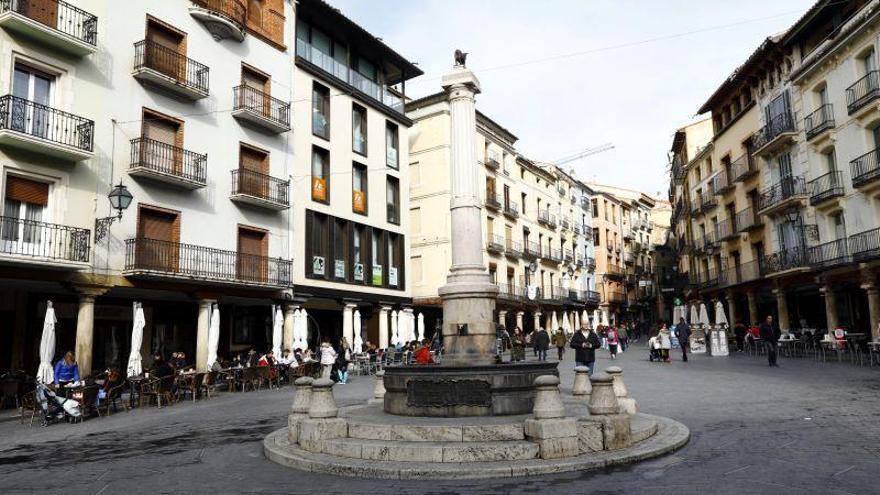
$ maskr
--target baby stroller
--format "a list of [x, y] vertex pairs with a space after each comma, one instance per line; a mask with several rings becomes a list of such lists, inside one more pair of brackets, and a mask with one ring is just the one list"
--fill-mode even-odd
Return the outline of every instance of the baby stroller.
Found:
[[657, 336], [653, 336], [648, 340], [649, 352], [649, 361], [652, 362], [656, 361], [661, 362], [663, 361], [662, 357], [660, 353], [660, 342]]
[[65, 419], [69, 422], [74, 422], [82, 417], [81, 404], [77, 401], [59, 396], [53, 391], [43, 384], [38, 382], [35, 389], [35, 397], [42, 411], [40, 424], [44, 427], [52, 423]]

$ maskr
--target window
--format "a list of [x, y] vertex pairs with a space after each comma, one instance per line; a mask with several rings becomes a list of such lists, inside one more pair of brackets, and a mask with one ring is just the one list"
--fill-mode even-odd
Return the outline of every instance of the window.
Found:
[[[13, 96], [48, 107], [52, 105], [52, 89], [54, 81], [53, 77], [31, 68], [17, 63], [14, 72], [12, 92]], [[47, 109], [36, 106], [30, 109], [22, 103], [11, 104], [11, 117], [9, 121], [14, 130], [39, 137], [46, 137], [51, 128], [55, 126]], [[31, 112], [33, 115], [24, 115]]]
[[49, 196], [49, 184], [28, 179], [21, 177], [9, 175], [6, 179], [3, 214], [4, 218], [0, 222], [0, 235], [2, 251], [16, 253], [25, 251], [30, 252], [34, 244], [40, 244], [42, 240], [41, 230], [38, 225], [32, 222], [43, 222]]
[[326, 215], [307, 210], [306, 215], [306, 236], [307, 258], [306, 275], [312, 278], [316, 278], [327, 279], [329, 274], [327, 266], [329, 251], [329, 242], [328, 219]]
[[244, 194], [264, 198], [273, 197], [269, 189], [270, 184], [267, 178], [269, 170], [269, 156], [268, 152], [240, 142], [238, 180], [236, 193]]
[[312, 158], [312, 167], [311, 194], [312, 200], [324, 203], [329, 204], [329, 188], [330, 184], [329, 165], [329, 152], [321, 148], [313, 147]]
[[352, 169], [352, 211], [361, 214], [367, 214], [368, 189], [367, 166], [358, 163], [354, 163]]
[[329, 140], [330, 136], [330, 93], [328, 88], [317, 83], [313, 83], [312, 102], [312, 131], [314, 135]]
[[421, 208], [412, 208], [410, 211], [410, 230], [413, 234], [417, 235], [421, 233]]
[[388, 273], [388, 286], [394, 288], [403, 288], [403, 281], [402, 258], [403, 253], [402, 236], [390, 232], [386, 234]]
[[390, 223], [400, 225], [400, 207], [399, 180], [395, 177], [387, 176], [386, 191], [387, 221]]
[[846, 238], [846, 233], [845, 220], [843, 212], [837, 212], [832, 217], [832, 224], [834, 229], [835, 237], [838, 240]]
[[339, 280], [347, 280], [348, 274], [346, 265], [349, 257], [347, 252], [349, 247], [347, 242], [348, 222], [342, 219], [334, 219], [333, 243], [332, 241], [334, 262], [333, 269], [333, 278]]
[[268, 232], [262, 229], [243, 226], [238, 226], [236, 266], [236, 275], [238, 279], [250, 281], [266, 281], [268, 274]]
[[824, 159], [827, 169], [829, 173], [837, 171], [835, 152], [834, 148], [831, 149], [824, 153]]
[[597, 199], [593, 198], [589, 201], [591, 201], [591, 206], [592, 218], [598, 218], [599, 214], [598, 213], [598, 203]]
[[384, 256], [385, 252], [383, 248], [384, 244], [383, 239], [383, 232], [378, 230], [373, 230], [371, 237], [372, 270], [371, 275], [371, 284], [375, 286], [382, 286], [384, 283]]
[[872, 72], [877, 70], [877, 66], [875, 57], [875, 53], [873, 48], [871, 48], [861, 57], [861, 61], [863, 70], [866, 75]]
[[352, 280], [356, 283], [364, 283], [365, 279], [364, 272], [365, 272], [366, 250], [365, 226], [355, 224], [352, 229], [351, 258]]
[[391, 168], [395, 169], [395, 170], [399, 168], [398, 162], [399, 160], [399, 137], [398, 126], [390, 122], [386, 122], [386, 165]]
[[353, 104], [352, 111], [352, 150], [355, 152], [365, 156], [367, 155], [367, 113], [365, 108]]

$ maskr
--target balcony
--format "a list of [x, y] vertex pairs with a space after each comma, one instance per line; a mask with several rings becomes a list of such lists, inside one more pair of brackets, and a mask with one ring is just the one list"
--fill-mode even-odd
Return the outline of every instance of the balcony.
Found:
[[596, 291], [590, 290], [586, 290], [588, 291], [584, 291], [585, 303], [593, 305], [597, 305], [601, 302], [601, 298], [600, 294]]
[[594, 257], [586, 257], [585, 260], [585, 265], [588, 271], [595, 271], [596, 267], [596, 261]]
[[131, 157], [128, 171], [129, 175], [158, 181], [191, 190], [205, 187], [207, 183], [206, 177], [207, 155], [197, 153], [162, 142], [143, 137], [131, 139]]
[[135, 43], [135, 56], [133, 76], [146, 85], [154, 87], [186, 100], [195, 101], [209, 96], [209, 67], [188, 58], [184, 55], [150, 40], [143, 40]]
[[608, 303], [621, 304], [626, 303], [626, 297], [625, 292], [621, 291], [608, 291]]
[[240, 42], [244, 40], [247, 29], [247, 8], [243, 0], [192, 0], [194, 5], [189, 8], [190, 15], [204, 24], [215, 40], [230, 39]]
[[760, 270], [760, 265], [758, 261], [753, 261], [729, 267], [721, 271], [719, 275], [718, 285], [721, 287], [728, 287], [759, 279], [761, 275]]
[[561, 184], [557, 184], [556, 187], [557, 193], [561, 196], [565, 196], [566, 192], [566, 191], [565, 187]]
[[816, 206], [831, 199], [844, 196], [843, 176], [841, 171], [834, 171], [823, 175], [809, 182], [810, 194], [810, 204]]
[[681, 184], [683, 181], [685, 175], [683, 171], [683, 167], [681, 163], [681, 160], [677, 154], [673, 159], [671, 166], [671, 172], [672, 182], [675, 184]]
[[550, 214], [548, 209], [544, 210], [539, 210], [538, 217], [538, 222], [542, 223], [546, 226], [551, 229], [556, 229], [556, 219], [555, 215]]
[[575, 235], [580, 235], [582, 231], [582, 227], [581, 226], [578, 222], [574, 222], [572, 226], [572, 229]]
[[804, 118], [804, 124], [805, 132], [807, 140], [812, 140], [818, 136], [822, 135], [825, 131], [835, 128], [835, 122], [833, 112], [833, 106], [830, 104], [825, 104]]
[[712, 188], [715, 195], [721, 195], [727, 192], [731, 191], [735, 189], [735, 183], [729, 180], [727, 171], [721, 170], [712, 180]]
[[292, 262], [288, 260], [188, 244], [144, 238], [126, 239], [125, 265], [123, 275], [131, 277], [164, 280], [170, 279], [236, 285], [243, 285], [270, 288], [282, 288], [290, 285]]
[[632, 252], [628, 251], [624, 253], [624, 263], [627, 265], [631, 265], [635, 262], [635, 258]]
[[487, 188], [486, 193], [485, 206], [489, 209], [496, 211], [500, 211], [502, 205], [500, 196], [496, 194], [494, 190], [488, 189]]
[[758, 208], [759, 214], [767, 215], [784, 209], [792, 205], [800, 205], [807, 196], [806, 182], [803, 176], [790, 176], [781, 179], [778, 183], [767, 189], [762, 191], [758, 199]]
[[565, 216], [561, 216], [560, 218], [560, 222], [562, 229], [569, 229], [570, 227], [570, 222], [569, 218]]
[[696, 216], [701, 210], [701, 193], [696, 193], [695, 191], [693, 198], [691, 202], [691, 208], [690, 208], [692, 216]]
[[273, 134], [279, 134], [290, 130], [290, 103], [280, 100], [252, 87], [243, 84], [234, 88], [234, 104], [232, 116], [243, 122], [247, 123]]
[[739, 233], [735, 227], [735, 216], [733, 219], [729, 218], [718, 222], [716, 226], [716, 238], [720, 241], [726, 241], [738, 237]]
[[504, 252], [505, 248], [505, 237], [498, 235], [493, 235], [489, 234], [487, 242], [487, 251], [494, 254], [500, 254]]
[[588, 226], [584, 226], [584, 229], [583, 234], [586, 241], [587, 242], [594, 242], [595, 240], [592, 228]]
[[849, 115], [855, 114], [880, 97], [880, 71], [871, 71], [852, 85], [846, 89], [847, 109]]
[[509, 284], [496, 284], [498, 288], [498, 292], [497, 297], [499, 300], [512, 301], [519, 301], [523, 299], [523, 292], [521, 288], [515, 285]]
[[565, 248], [563, 252], [563, 262], [566, 263], [572, 263], [574, 259], [574, 255], [572, 250], [568, 248]]
[[368, 79], [356, 71], [336, 60], [329, 54], [325, 53], [311, 44], [297, 37], [296, 42], [296, 55], [298, 63], [305, 62], [311, 66], [336, 79], [358, 94], [386, 107], [401, 115], [405, 115], [403, 98], [391, 91], [386, 87]]
[[852, 262], [863, 262], [880, 256], [880, 228], [877, 228], [849, 236], [849, 253], [852, 257]]
[[264, 208], [275, 211], [285, 210], [290, 207], [289, 193], [290, 185], [289, 181], [284, 180], [251, 170], [240, 168], [231, 171], [232, 185], [230, 200], [243, 204]]
[[606, 266], [605, 277], [607, 278], [622, 279], [624, 275], [624, 271], [623, 267], [614, 264], [608, 263]]
[[492, 170], [496, 170], [497, 171], [500, 167], [500, 159], [496, 154], [490, 153], [485, 159], [484, 163], [486, 167]]
[[562, 262], [562, 253], [560, 249], [556, 249], [548, 248], [543, 251], [542, 261], [553, 264], [557, 264]]
[[626, 225], [625, 224], [622, 228], [622, 235], [623, 239], [628, 240], [634, 239], [634, 235], [633, 230], [630, 226]]
[[584, 292], [576, 289], [568, 288], [568, 298], [570, 301], [583, 303], [585, 300], [585, 296]]
[[66, 269], [80, 269], [88, 266], [90, 253], [90, 230], [12, 217], [0, 216], [0, 261]]
[[880, 157], [880, 147], [855, 159], [850, 162], [852, 184], [854, 188], [860, 188], [868, 186], [872, 186], [872, 188], [877, 185], [877, 180], [880, 175], [880, 165], [878, 165], [878, 157]]
[[540, 245], [537, 242], [527, 241], [524, 244], [523, 257], [527, 259], [531, 259], [533, 260], [539, 258], [541, 255]]
[[585, 262], [583, 257], [577, 257], [575, 260], [575, 264], [578, 268], [582, 268], [585, 266]]
[[94, 124], [91, 120], [50, 107], [11, 95], [0, 96], [0, 144], [6, 145], [48, 157], [77, 162], [93, 157]]
[[0, 5], [0, 26], [6, 29], [37, 41], [40, 46], [51, 47], [71, 55], [82, 57], [96, 52], [97, 30], [97, 17], [61, 0], [1, 0]]
[[731, 163], [730, 169], [734, 182], [742, 182], [749, 178], [757, 175], [757, 169], [750, 153], [745, 153]]
[[763, 256], [760, 261], [760, 270], [762, 275], [778, 274], [782, 272], [787, 272], [793, 270], [801, 269], [808, 265], [804, 249], [800, 246], [796, 246], [791, 248], [787, 248], [779, 252]]
[[816, 268], [825, 268], [842, 264], [849, 262], [848, 239], [842, 238], [836, 240], [809, 247], [807, 254], [807, 260], [809, 265]]
[[522, 244], [519, 242], [511, 240], [506, 240], [505, 247], [505, 255], [512, 258], [518, 258], [523, 255], [523, 251]]
[[795, 139], [797, 134], [796, 120], [791, 112], [787, 112], [776, 116], [769, 121], [766, 125], [753, 135], [753, 154], [760, 156], [764, 156], [772, 154], [783, 148]]
[[717, 272], [714, 267], [710, 267], [705, 271], [701, 271], [699, 275], [699, 282], [701, 288], [711, 288], [717, 286], [719, 283], [719, 277]]
[[507, 200], [504, 204], [503, 209], [503, 213], [506, 217], [510, 219], [514, 219], [518, 218], [519, 214], [519, 207], [517, 203], [513, 201]]
[[736, 213], [734, 224], [737, 232], [746, 232], [763, 227], [763, 223], [753, 207], [749, 207]]
[[717, 198], [715, 197], [715, 193], [708, 191], [703, 191], [700, 195], [700, 211], [705, 212], [710, 210], [714, 208], [718, 205]]

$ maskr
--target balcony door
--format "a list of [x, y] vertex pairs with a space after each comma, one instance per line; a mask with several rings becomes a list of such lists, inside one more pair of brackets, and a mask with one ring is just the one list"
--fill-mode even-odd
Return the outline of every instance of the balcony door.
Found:
[[50, 108], [52, 101], [52, 93], [54, 78], [49, 75], [21, 64], [15, 65], [12, 92], [13, 96], [17, 98], [12, 102], [10, 127], [17, 131], [43, 138], [47, 138], [51, 124]]
[[237, 279], [255, 282], [266, 282], [268, 274], [268, 236], [266, 231], [257, 229], [239, 226], [238, 231], [238, 237], [236, 271]]
[[486, 187], [487, 201], [493, 201], [494, 203], [496, 192], [496, 181], [494, 177], [486, 177]]
[[269, 165], [268, 153], [250, 146], [242, 145], [240, 147], [239, 178], [239, 193], [262, 198], [270, 198], [269, 183], [268, 179]]
[[139, 159], [142, 166], [165, 173], [177, 176], [181, 175], [183, 167], [182, 145], [182, 123], [170, 118], [152, 111], [144, 110], [142, 124], [142, 134], [143, 138], [139, 152]]
[[180, 230], [180, 213], [151, 207], [141, 206], [138, 213], [138, 222], [136, 256], [136, 261], [139, 268], [167, 272], [175, 272], [179, 270], [180, 254], [179, 234]]
[[49, 184], [9, 175], [6, 179], [3, 216], [0, 220], [0, 251], [15, 254], [38, 254], [43, 253], [42, 246], [45, 240], [42, 230], [42, 226], [48, 202], [49, 190]]
[[146, 66], [176, 80], [187, 80], [187, 73], [185, 35], [153, 19], [147, 19], [146, 38], [147, 42], [144, 48], [144, 61]]
[[25, 16], [52, 28], [57, 28], [58, 10], [58, 0], [28, 0], [23, 2], [18, 2], [18, 10]]
[[770, 126], [770, 130], [774, 135], [780, 131], [781, 127], [785, 122], [786, 116], [790, 114], [790, 101], [788, 91], [785, 91], [769, 103], [765, 110], [765, 114], [766, 124]]
[[270, 98], [271, 90], [269, 76], [252, 68], [246, 66], [242, 66], [241, 75], [242, 95], [243, 101], [237, 103], [241, 106], [256, 111], [267, 117], [271, 117]]

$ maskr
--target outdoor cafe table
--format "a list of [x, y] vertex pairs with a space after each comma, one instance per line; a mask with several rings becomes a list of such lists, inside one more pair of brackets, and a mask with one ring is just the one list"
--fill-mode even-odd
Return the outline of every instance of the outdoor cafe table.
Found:
[[129, 395], [130, 407], [132, 410], [135, 406], [135, 399], [140, 393], [141, 388], [141, 384], [149, 379], [142, 375], [128, 377], [129, 389], [130, 387]]

